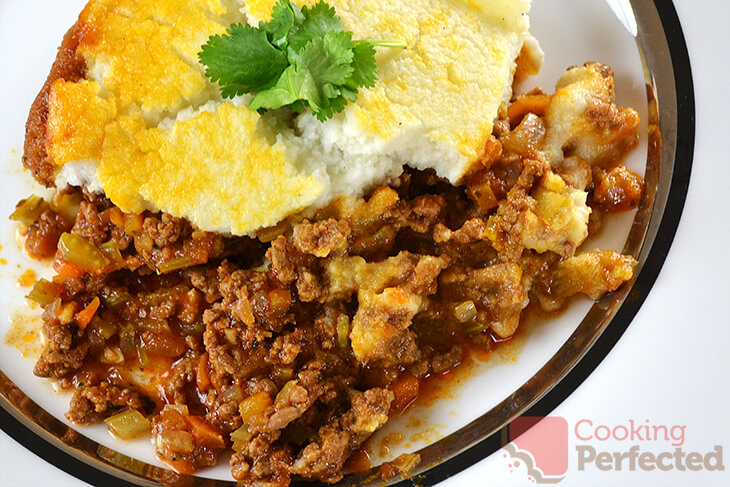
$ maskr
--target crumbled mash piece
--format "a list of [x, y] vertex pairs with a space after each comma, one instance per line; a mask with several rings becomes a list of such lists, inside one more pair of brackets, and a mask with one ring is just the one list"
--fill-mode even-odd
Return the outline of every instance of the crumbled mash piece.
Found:
[[274, 224], [303, 209], [322, 206], [342, 195], [358, 196], [371, 187], [399, 176], [405, 163], [420, 169], [432, 168], [455, 184], [481, 158], [500, 105], [510, 96], [516, 58], [528, 38], [530, 0], [429, 0], [424, 2], [335, 0], [330, 2], [356, 39], [404, 39], [408, 47], [402, 50], [387, 49], [378, 52], [379, 79], [374, 88], [362, 90], [357, 102], [323, 124], [310, 115], [260, 114], [247, 109], [246, 98], [222, 101], [216, 85], [209, 82], [195, 56], [210, 35], [222, 33], [232, 22], [257, 22], [268, 17], [276, 0], [252, 0], [245, 4], [237, 0], [91, 0], [80, 17], [82, 37], [78, 48], [88, 67], [86, 79], [76, 83], [57, 80], [50, 93], [47, 151], [49, 160], [58, 166], [56, 185], [79, 184], [102, 191], [123, 211], [159, 210], [188, 219], [202, 229], [244, 235]]
[[615, 104], [614, 72], [606, 64], [590, 63], [583, 66], [571, 68], [564, 73], [556, 84], [556, 90], [545, 116], [545, 123], [548, 130], [543, 149], [546, 159], [554, 166], [562, 161], [564, 156], [577, 156], [592, 164], [610, 164], [636, 145], [638, 137], [639, 114], [631, 108], [618, 108]]

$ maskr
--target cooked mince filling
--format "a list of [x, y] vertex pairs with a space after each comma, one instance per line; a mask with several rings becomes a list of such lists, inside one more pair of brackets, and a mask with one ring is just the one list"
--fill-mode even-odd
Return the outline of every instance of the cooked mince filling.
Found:
[[[29, 297], [42, 305], [46, 345], [34, 371], [74, 391], [67, 418], [79, 425], [105, 420], [117, 437], [130, 438], [151, 432], [157, 455], [186, 475], [215, 464], [221, 452], [232, 448], [232, 475], [239, 481], [288, 485], [293, 477], [334, 483], [342, 478], [345, 462], [379, 428], [414, 402], [425, 379], [457, 368], [469, 350], [490, 350], [516, 333], [528, 305], [555, 312], [572, 296], [583, 293], [596, 300], [632, 278], [636, 260], [611, 250], [581, 251], [580, 243], [600, 230], [603, 214], [636, 208], [642, 196], [643, 180], [620, 164], [621, 157], [636, 144], [638, 121], [633, 111], [617, 109], [613, 103], [613, 75], [607, 66], [587, 65], [576, 73], [598, 81], [580, 85], [591, 106], [568, 129], [556, 122], [566, 109], [561, 98], [536, 90], [515, 98], [496, 124], [482, 160], [458, 187], [428, 171], [406, 170], [397, 181], [373, 189], [363, 198], [342, 198], [303, 219], [291, 218], [250, 238], [203, 232], [185, 220], [162, 213], [125, 214], [102, 195], [69, 186], [48, 202], [34, 196], [20, 203], [13, 217], [25, 223], [27, 251], [36, 258], [54, 258], [55, 277], [37, 282]], [[405, 472], [419, 462], [412, 454], [382, 468], [383, 477]], [[568, 157], [548, 161], [555, 146]]]
[[[71, 187], [59, 191], [51, 202], [32, 197], [20, 203], [14, 218], [27, 222], [26, 251], [38, 258], [55, 257], [53, 281], [39, 280], [29, 297], [42, 305], [46, 346], [34, 372], [74, 391], [67, 418], [80, 425], [106, 420], [114, 432], [124, 438], [151, 431], [158, 456], [185, 474], [215, 464], [220, 452], [232, 447], [231, 467], [236, 480], [287, 485], [292, 477], [334, 482], [342, 478], [344, 464], [371, 434], [414, 401], [424, 379], [457, 368], [469, 349], [489, 350], [515, 333], [527, 305], [555, 311], [578, 292], [596, 299], [630, 279], [637, 261], [611, 250], [583, 252], [576, 248], [586, 236], [577, 235], [575, 190], [588, 190], [589, 233], [600, 230], [602, 214], [636, 208], [642, 193], [643, 180], [618, 163], [618, 156], [636, 142], [636, 126], [621, 120], [602, 133], [595, 131], [607, 123], [586, 124], [591, 131], [577, 136], [610, 138], [611, 157], [594, 166], [574, 155], [553, 169], [536, 150], [550, 134], [544, 120], [552, 99], [539, 90], [515, 99], [496, 127], [482, 164], [457, 188], [430, 173], [408, 169], [393, 185], [377, 187], [363, 199], [341, 199], [306, 220], [286, 222], [258, 233], [258, 239], [201, 232], [185, 221], [163, 213], [125, 214], [106, 199]], [[601, 117], [613, 114], [610, 103]]]

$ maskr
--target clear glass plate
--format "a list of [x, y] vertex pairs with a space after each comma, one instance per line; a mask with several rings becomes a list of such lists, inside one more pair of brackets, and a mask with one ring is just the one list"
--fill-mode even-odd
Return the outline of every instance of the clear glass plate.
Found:
[[[645, 175], [648, 190], [637, 212], [610, 219], [600, 238], [592, 241], [590, 247], [612, 248], [636, 255], [640, 263], [635, 281], [595, 303], [586, 300], [574, 302], [568, 311], [548, 321], [532, 324], [509, 346], [503, 348], [484, 364], [477, 364], [432, 405], [413, 408], [405, 415], [393, 419], [368, 443], [375, 451], [374, 465], [405, 452], [418, 451], [423, 461], [411, 475], [419, 476], [419, 485], [431, 485], [480, 460], [504, 445], [508, 423], [518, 415], [546, 415], [575, 389], [603, 359], [632, 320], [652, 286], [670, 246], [683, 206], [690, 173], [694, 136], [694, 110], [692, 80], [682, 31], [670, 1], [535, 0], [531, 16], [534, 33], [547, 55], [541, 74], [525, 81], [519, 90], [540, 86], [549, 92], [566, 67], [596, 60], [610, 65], [616, 73], [617, 104], [636, 108], [642, 117], [641, 142], [625, 162], [631, 169]], [[127, 482], [132, 485], [232, 485], [232, 478], [225, 457], [218, 466], [191, 477], [175, 474], [156, 459], [150, 441], [122, 442], [111, 437], [103, 425], [75, 429], [64, 419], [69, 397], [55, 392], [50, 383], [32, 376], [33, 360], [8, 345], [0, 343], [0, 427], [44, 459], [93, 484]], [[9, 215], [18, 199], [41, 191], [21, 165], [20, 160], [26, 114], [52, 63], [57, 45], [86, 2], [77, 0], [60, 3], [49, 0], [31, 3], [18, 1], [0, 4], [0, 56], [7, 66], [14, 66], [13, 74], [0, 77], [0, 215]], [[17, 286], [18, 276], [32, 266], [40, 276], [49, 271], [29, 263], [16, 248], [13, 225], [0, 216], [0, 272], [0, 335], [4, 337], [11, 325], [40, 319], [27, 309], [23, 296], [28, 289]], [[341, 485], [383, 485], [372, 473], [346, 476]], [[382, 449], [385, 436], [396, 431], [405, 439]], [[25, 50], [17, 50], [18, 39], [32, 39]]]

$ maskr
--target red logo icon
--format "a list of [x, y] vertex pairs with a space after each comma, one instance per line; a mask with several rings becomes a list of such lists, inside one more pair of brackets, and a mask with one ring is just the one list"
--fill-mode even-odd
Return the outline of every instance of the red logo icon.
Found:
[[552, 484], [560, 482], [565, 476], [568, 470], [568, 463], [569, 445], [568, 441], [569, 429], [567, 421], [561, 417], [518, 417], [509, 426], [509, 436], [510, 442], [505, 448], [514, 461], [509, 467], [519, 467], [521, 462], [526, 465], [528, 473], [536, 484]]

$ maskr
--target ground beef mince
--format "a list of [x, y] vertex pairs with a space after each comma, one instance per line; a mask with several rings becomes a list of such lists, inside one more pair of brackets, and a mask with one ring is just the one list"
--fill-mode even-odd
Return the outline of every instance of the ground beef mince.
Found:
[[67, 415], [68, 419], [78, 424], [87, 424], [95, 422], [109, 415], [111, 411], [118, 411], [126, 407], [141, 409], [143, 404], [137, 391], [128, 387], [123, 388], [104, 382], [97, 386], [83, 386], [75, 391], [70, 404], [70, 409]]
[[[630, 210], [640, 203], [644, 182], [617, 162], [594, 167], [576, 155], [551, 168], [537, 150], [547, 131], [543, 119], [549, 96], [535, 92], [526, 96], [543, 100], [537, 104], [525, 99], [515, 100], [514, 120], [498, 120], [482, 161], [458, 188], [432, 173], [407, 169], [397, 182], [373, 189], [366, 197], [342, 199], [298, 221], [288, 221], [248, 239], [203, 232], [186, 221], [163, 213], [126, 214], [104, 197], [69, 188], [45, 206], [34, 199], [25, 246], [37, 258], [55, 255], [55, 278], [38, 282], [29, 296], [42, 305], [46, 346], [34, 372], [75, 391], [67, 418], [79, 424], [92, 423], [132, 408], [149, 418], [157, 455], [177, 470], [187, 474], [216, 463], [220, 453], [230, 448], [233, 477], [244, 482], [286, 486], [294, 477], [333, 483], [342, 478], [345, 462], [391, 416], [403, 412], [417, 397], [423, 381], [456, 368], [472, 350], [493, 348], [516, 333], [528, 305], [554, 312], [579, 292], [596, 299], [632, 278], [636, 260], [613, 251], [581, 252], [589, 206], [593, 214], [589, 231], [596, 231], [601, 213]], [[419, 458], [409, 454], [383, 467], [384, 478], [413, 469]], [[47, 183], [48, 173], [33, 152], [25, 162]], [[613, 140], [620, 152], [631, 146], [636, 134], [627, 129], [626, 140]], [[64, 76], [72, 76], [84, 67], [70, 59]], [[587, 207], [577, 203], [587, 193]]]

